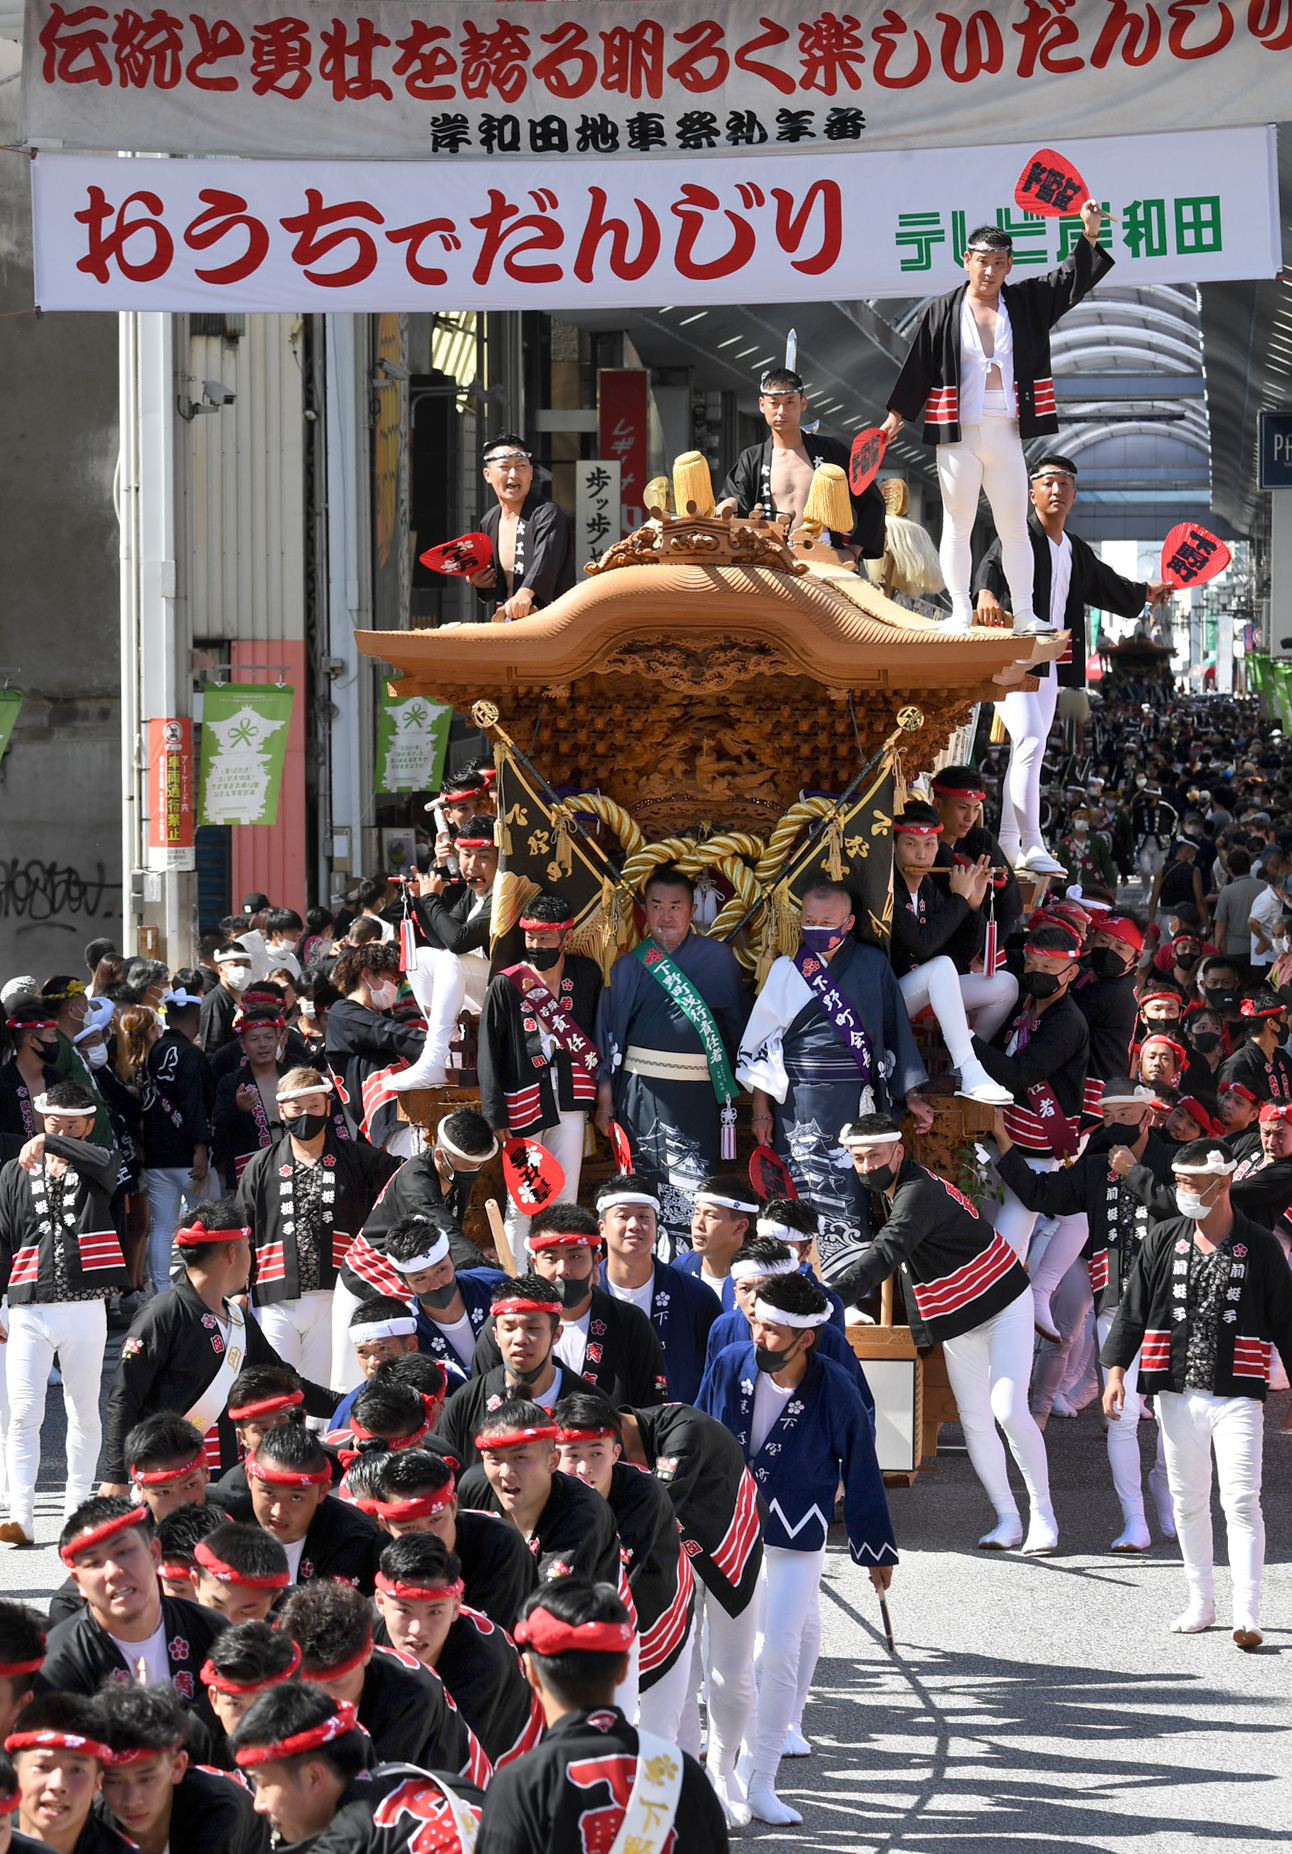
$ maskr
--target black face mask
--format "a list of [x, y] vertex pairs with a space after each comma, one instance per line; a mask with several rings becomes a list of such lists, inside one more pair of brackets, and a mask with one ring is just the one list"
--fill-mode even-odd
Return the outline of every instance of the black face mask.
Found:
[[450, 1305], [459, 1290], [455, 1275], [442, 1287], [431, 1289], [423, 1289], [417, 1297], [422, 1303], [438, 1310], [442, 1310]]
[[897, 1176], [897, 1169], [890, 1164], [858, 1175], [866, 1189], [874, 1193], [884, 1192], [892, 1185]]
[[1196, 1031], [1191, 1034], [1190, 1040], [1194, 1048], [1200, 1053], [1208, 1053], [1215, 1049], [1220, 1043], [1220, 1033], [1213, 1031]]
[[324, 1132], [330, 1122], [327, 1113], [302, 1113], [295, 1118], [284, 1122], [285, 1129], [299, 1141], [308, 1142]]
[[1024, 973], [1020, 982], [1020, 990], [1022, 995], [1038, 1000], [1053, 998], [1060, 989], [1060, 981], [1054, 974], [1030, 971]]
[[1127, 969], [1123, 958], [1113, 949], [1100, 947], [1093, 950], [1090, 956], [1090, 964], [1095, 976], [1102, 979], [1115, 978], [1124, 976]]
[[1237, 993], [1230, 989], [1203, 986], [1203, 994], [1210, 1005], [1218, 1009], [1230, 1009], [1237, 1003]]
[[1192, 971], [1198, 963], [1199, 954], [1176, 955], [1175, 963], [1178, 968], [1187, 972]]
[[551, 1280], [547, 1284], [564, 1309], [568, 1311], [582, 1304], [590, 1295], [592, 1284], [591, 1272], [588, 1277], [577, 1279], [560, 1278]]
[[59, 1043], [55, 1040], [43, 1040], [36, 1045], [42, 1061], [48, 1065], [54, 1063], [59, 1053]]
[[520, 1384], [528, 1385], [536, 1382], [547, 1369], [550, 1362], [550, 1353], [538, 1365], [526, 1370], [515, 1369], [510, 1365], [506, 1365], [506, 1375], [508, 1379]]
[[562, 947], [546, 947], [526, 948], [524, 961], [538, 971], [545, 971], [551, 969], [561, 960], [563, 952]]
[[1165, 1017], [1144, 1015], [1143, 1021], [1149, 1034], [1178, 1035], [1180, 1028], [1180, 1019], [1176, 1017]]
[[777, 1351], [755, 1344], [755, 1364], [759, 1371], [770, 1374], [783, 1368], [789, 1360], [789, 1352]]

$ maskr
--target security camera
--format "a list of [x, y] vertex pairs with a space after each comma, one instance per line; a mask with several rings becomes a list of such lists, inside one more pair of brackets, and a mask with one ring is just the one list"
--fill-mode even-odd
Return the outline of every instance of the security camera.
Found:
[[203, 384], [204, 398], [217, 408], [226, 404], [232, 405], [235, 401], [235, 394], [218, 381], [204, 380]]
[[411, 378], [411, 371], [405, 364], [386, 358], [380, 358], [375, 363], [376, 371], [384, 377], [373, 382], [378, 385], [406, 381]]

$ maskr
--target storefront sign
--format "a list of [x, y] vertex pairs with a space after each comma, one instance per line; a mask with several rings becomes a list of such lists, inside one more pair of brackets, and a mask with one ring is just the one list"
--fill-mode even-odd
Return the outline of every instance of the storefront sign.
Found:
[[275, 825], [294, 694], [291, 685], [228, 684], [209, 684], [204, 695], [199, 823], [205, 824]]
[[149, 718], [147, 763], [149, 784], [148, 867], [154, 870], [191, 870], [196, 868], [194, 830], [192, 721], [187, 718]]

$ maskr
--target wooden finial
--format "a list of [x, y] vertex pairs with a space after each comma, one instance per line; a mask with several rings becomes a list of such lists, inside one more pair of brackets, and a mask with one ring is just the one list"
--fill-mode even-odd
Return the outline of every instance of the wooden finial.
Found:
[[803, 525], [819, 534], [824, 531], [832, 531], [846, 535], [851, 532], [854, 520], [846, 473], [841, 466], [826, 463], [818, 466], [814, 471], [803, 518]]

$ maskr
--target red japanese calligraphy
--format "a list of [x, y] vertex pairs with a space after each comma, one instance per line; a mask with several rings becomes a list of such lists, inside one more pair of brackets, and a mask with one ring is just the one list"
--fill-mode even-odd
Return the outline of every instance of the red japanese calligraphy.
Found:
[[726, 216], [733, 229], [732, 241], [726, 253], [706, 263], [698, 263], [694, 257], [694, 247], [706, 223], [706, 214], [720, 210], [719, 198], [707, 189], [691, 183], [681, 188], [682, 200], [673, 203], [670, 210], [681, 222], [675, 253], [675, 265], [681, 275], [697, 280], [710, 280], [731, 275], [743, 267], [753, 255], [757, 236], [747, 220], [727, 209]]
[[602, 239], [610, 238], [609, 266], [613, 274], [623, 280], [638, 280], [651, 268], [659, 252], [661, 240], [659, 225], [654, 213], [639, 199], [634, 200], [640, 219], [640, 238], [637, 257], [628, 257], [629, 227], [623, 219], [605, 217], [606, 193], [597, 185], [589, 189], [590, 207], [574, 266], [574, 273], [582, 282], [591, 283], [594, 279], [595, 262]]
[[601, 32], [603, 55], [601, 84], [603, 89], [638, 99], [644, 94], [656, 100], [662, 96], [664, 67], [664, 35], [662, 25], [652, 20], [645, 20], [632, 27], [620, 26]]
[[957, 69], [961, 35], [961, 22], [952, 15], [939, 13], [935, 16], [944, 28], [940, 50], [941, 60], [945, 74], [954, 82], [963, 84], [973, 81], [981, 72], [996, 73], [1002, 69], [1004, 51], [1002, 38], [998, 24], [989, 12], [979, 10], [974, 12], [964, 24], [964, 65]]
[[384, 1828], [398, 1825], [402, 1817], [408, 1817], [421, 1825], [400, 1840], [412, 1854], [461, 1854], [462, 1842], [447, 1800], [439, 1785], [430, 1778], [418, 1778], [405, 1781], [379, 1803], [372, 1813], [374, 1826]]
[[1166, 10], [1172, 22], [1168, 36], [1169, 48], [1173, 55], [1183, 60], [1199, 59], [1216, 54], [1228, 44], [1233, 35], [1234, 21], [1230, 8], [1221, 0], [1217, 0], [1219, 18], [1215, 34], [1206, 44], [1186, 46], [1185, 38], [1197, 12], [1212, 5], [1212, 0], [1173, 0]]
[[1292, 46], [1292, 4], [1287, 0], [1249, 0], [1247, 20], [1249, 32], [1268, 50], [1280, 51]]
[[241, 33], [226, 20], [219, 19], [209, 25], [200, 15], [189, 15], [198, 35], [199, 51], [186, 66], [185, 74], [189, 83], [200, 89], [223, 92], [238, 90], [238, 79], [234, 76], [208, 77], [201, 74], [223, 58], [241, 56], [245, 50], [245, 42]]
[[59, 4], [55, 3], [38, 37], [44, 53], [42, 76], [45, 83], [83, 84], [89, 81], [110, 87], [113, 75], [104, 50], [107, 41], [107, 32], [88, 23], [93, 20], [105, 20], [109, 17], [105, 9], [90, 5], [69, 13]]
[[147, 19], [129, 8], [116, 15], [112, 37], [121, 87], [146, 88], [150, 80], [159, 89], [174, 88], [181, 76], [182, 32], [180, 20], [157, 7]]
[[[363, 100], [377, 95], [390, 102], [393, 94], [389, 84], [373, 75], [372, 60], [375, 49], [390, 47], [390, 38], [376, 32], [373, 21], [361, 16], [356, 22], [356, 35], [353, 41], [349, 39], [344, 21], [334, 17], [330, 30], [324, 29], [321, 34], [324, 50], [319, 63], [319, 77], [331, 83], [334, 100]], [[348, 73], [347, 66], [352, 59], [356, 67], [353, 74]]]
[[734, 62], [738, 67], [764, 79], [784, 94], [793, 95], [795, 90], [795, 80], [783, 70], [754, 59], [752, 53], [789, 42], [789, 34], [787, 29], [761, 15], [759, 22], [765, 29], [762, 35], [750, 40], [734, 53]]
[[686, 91], [698, 94], [713, 90], [726, 81], [731, 60], [719, 41], [725, 36], [722, 27], [712, 20], [706, 20], [673, 35], [676, 42], [690, 48], [667, 67], [669, 76], [678, 80]]
[[578, 1854], [607, 1854], [623, 1821], [636, 1771], [636, 1759], [628, 1755], [617, 1754], [599, 1758], [582, 1759], [571, 1762], [566, 1769], [566, 1780], [580, 1789], [590, 1791], [604, 1785], [613, 1799], [610, 1804], [581, 1810], [577, 1823], [580, 1839]]
[[246, 248], [242, 255], [215, 269], [195, 269], [194, 275], [206, 284], [227, 285], [244, 280], [258, 269], [268, 252], [270, 240], [268, 229], [262, 222], [247, 213], [247, 201], [237, 194], [215, 189], [203, 189], [198, 195], [208, 208], [189, 224], [184, 233], [185, 243], [192, 249], [205, 250], [218, 243], [231, 232], [241, 228], [247, 232]]
[[499, 18], [495, 33], [482, 32], [471, 22], [464, 23], [460, 48], [463, 95], [475, 99], [487, 97], [491, 86], [504, 101], [515, 102], [525, 89], [529, 49], [527, 28], [512, 26]]
[[[303, 267], [316, 263], [346, 243], [354, 243], [355, 257], [343, 270], [328, 272], [303, 269], [307, 280], [321, 287], [340, 288], [356, 285], [371, 275], [378, 261], [378, 250], [374, 237], [359, 227], [340, 223], [351, 216], [379, 225], [384, 223], [383, 215], [367, 202], [353, 201], [324, 208], [321, 191], [307, 187], [305, 212], [280, 221], [285, 230], [298, 236], [292, 252], [293, 261]], [[325, 227], [337, 227], [325, 232]]]
[[256, 95], [272, 93], [294, 101], [302, 97], [312, 81], [309, 69], [311, 49], [306, 22], [292, 17], [283, 17], [253, 28], [253, 55], [250, 68], [254, 79], [253, 90]]
[[[140, 190], [126, 197], [119, 210], [112, 207], [98, 185], [87, 188], [87, 207], [74, 217], [88, 229], [88, 252], [76, 265], [103, 285], [109, 281], [111, 260], [116, 262], [122, 275], [133, 282], [152, 282], [165, 274], [173, 258], [173, 239], [161, 221], [163, 202], [154, 192]], [[138, 235], [151, 240], [151, 255], [145, 262], [133, 261], [126, 256], [126, 245]], [[128, 218], [130, 207], [138, 203], [149, 217]]]
[[793, 196], [782, 188], [772, 188], [772, 197], [777, 201], [776, 238], [782, 249], [788, 253], [798, 250], [818, 199], [822, 208], [822, 241], [817, 253], [811, 258], [793, 259], [791, 267], [806, 275], [821, 275], [832, 268], [840, 253], [842, 237], [842, 206], [839, 186], [834, 180], [818, 180], [809, 189], [798, 212], [794, 212]]
[[555, 97], [573, 99], [584, 96], [596, 81], [598, 66], [596, 56], [585, 48], [589, 36], [584, 28], [572, 21], [567, 21], [553, 33], [541, 35], [542, 42], [555, 48], [534, 65], [533, 74]]
[[862, 78], [859, 67], [865, 64], [864, 42], [857, 18], [846, 14], [841, 18], [827, 11], [814, 21], [801, 23], [799, 29], [799, 48], [803, 64], [803, 75], [800, 86], [803, 90], [817, 90], [827, 96], [836, 96], [840, 77], [854, 91], [861, 88]]
[[456, 96], [456, 85], [439, 81], [457, 75], [457, 59], [440, 43], [451, 36], [447, 27], [428, 26], [419, 21], [412, 21], [408, 37], [394, 41], [402, 54], [393, 65], [393, 74], [404, 79], [407, 92], [420, 100], [447, 100]]
[[895, 54], [897, 38], [907, 32], [908, 28], [903, 17], [890, 8], [885, 10], [882, 23], [874, 29], [873, 36], [880, 46], [874, 66], [875, 82], [884, 87], [902, 89], [916, 86], [924, 81], [931, 68], [931, 54], [925, 38], [917, 29], [914, 34], [915, 46], [915, 64], [906, 76], [890, 75], [890, 67]]
[[1017, 75], [1021, 78], [1029, 78], [1035, 74], [1038, 63], [1043, 70], [1058, 74], [1068, 74], [1084, 68], [1084, 59], [1080, 57], [1061, 58], [1056, 55], [1060, 47], [1079, 43], [1080, 34], [1076, 22], [1067, 16], [1075, 0], [1025, 0], [1026, 18], [1022, 24], [1014, 23], [1011, 29], [1022, 38]]
[[456, 251], [461, 249], [461, 240], [456, 234], [455, 223], [451, 219], [439, 218], [385, 232], [387, 241], [406, 244], [405, 261], [410, 276], [417, 282], [440, 287], [447, 282], [447, 274], [442, 268], [425, 266], [421, 261], [421, 245], [434, 236], [438, 236], [443, 249]]
[[1161, 22], [1155, 7], [1150, 4], [1145, 7], [1146, 18], [1142, 19], [1124, 0], [1107, 0], [1111, 10], [1104, 24], [1091, 57], [1092, 66], [1104, 69], [1116, 51], [1119, 38], [1123, 39], [1121, 56], [1126, 65], [1136, 67], [1149, 63], [1157, 54], [1161, 41]]
[[[564, 242], [564, 232], [558, 221], [550, 216], [558, 206], [556, 196], [546, 189], [531, 190], [529, 197], [535, 202], [537, 212], [518, 217], [519, 207], [511, 203], [499, 189], [489, 188], [489, 210], [470, 222], [484, 233], [472, 280], [481, 285], [489, 283], [496, 258], [503, 253], [503, 269], [517, 282], [538, 284], [559, 282], [565, 273], [559, 264], [519, 264], [517, 259], [527, 250], [559, 250]], [[516, 232], [533, 233], [504, 253], [503, 246]]]

